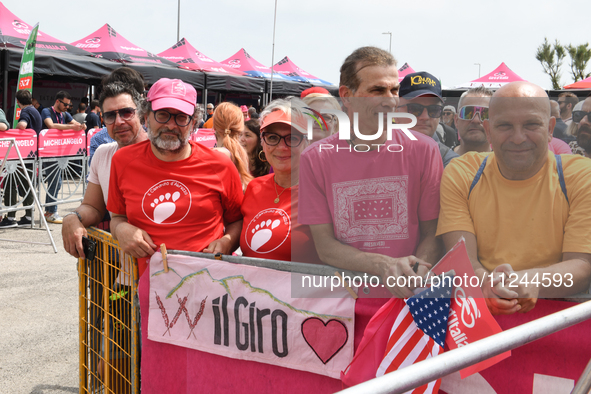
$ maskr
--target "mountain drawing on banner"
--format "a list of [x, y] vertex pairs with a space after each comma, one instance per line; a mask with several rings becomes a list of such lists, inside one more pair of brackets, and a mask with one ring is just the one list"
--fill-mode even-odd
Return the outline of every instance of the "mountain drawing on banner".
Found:
[[[196, 272], [191, 273], [183, 277], [176, 272], [169, 264], [169, 271], [174, 273], [181, 279], [179, 283], [171, 289], [165, 297], [167, 299], [171, 298], [178, 291], [184, 286], [195, 281], [194, 280], [206, 274], [212, 282], [219, 283], [232, 298], [232, 293], [229, 285], [232, 285], [240, 284], [247, 288], [251, 293], [255, 293], [268, 296], [273, 301], [298, 313], [308, 316], [312, 316], [324, 319], [332, 319], [351, 320], [348, 318], [343, 316], [315, 313], [310, 311], [297, 308], [287, 302], [279, 299], [270, 292], [268, 290], [252, 286], [250, 282], [244, 279], [243, 275], [230, 276], [225, 278], [217, 279], [212, 276], [207, 268], [202, 269]], [[164, 274], [164, 270], [153, 273], [152, 277]]]
[[450, 304], [450, 299], [452, 292], [452, 286], [453, 276], [445, 276], [451, 280], [446, 280], [438, 287], [431, 287], [412, 297], [405, 301], [408, 306], [417, 327], [430, 337], [444, 349], [447, 331], [447, 327]]

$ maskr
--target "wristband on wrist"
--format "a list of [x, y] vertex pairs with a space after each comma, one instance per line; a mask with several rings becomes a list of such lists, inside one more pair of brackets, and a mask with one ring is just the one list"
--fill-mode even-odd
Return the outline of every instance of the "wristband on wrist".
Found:
[[67, 216], [73, 215], [76, 215], [80, 222], [82, 223], [82, 218], [80, 214], [76, 211], [73, 211], [69, 213], [64, 216], [64, 220]]

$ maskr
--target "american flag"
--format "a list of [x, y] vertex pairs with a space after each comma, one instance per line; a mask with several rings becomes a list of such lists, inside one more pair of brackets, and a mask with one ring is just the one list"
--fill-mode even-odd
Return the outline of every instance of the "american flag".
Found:
[[[406, 300], [406, 304], [397, 317], [391, 330], [384, 357], [376, 373], [377, 377], [435, 356], [442, 352], [447, 332], [447, 321], [449, 312], [452, 289], [450, 281], [447, 286], [441, 286], [434, 288], [429, 288]], [[437, 380], [408, 392], [413, 394], [426, 393], [437, 393], [441, 380]]]

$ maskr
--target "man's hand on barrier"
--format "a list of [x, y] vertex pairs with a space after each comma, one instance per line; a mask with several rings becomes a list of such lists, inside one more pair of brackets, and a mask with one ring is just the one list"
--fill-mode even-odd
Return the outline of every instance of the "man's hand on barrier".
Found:
[[511, 271], [513, 273], [512, 267], [508, 264], [504, 264], [495, 268], [491, 273], [493, 275], [486, 275], [482, 285], [482, 290], [488, 307], [493, 315], [513, 314], [521, 310], [522, 306], [519, 304], [518, 295], [516, 291], [511, 290], [508, 286], [507, 278]]
[[152, 240], [146, 231], [140, 229], [126, 222], [123, 222], [118, 224], [114, 233], [116, 232], [116, 237], [123, 252], [137, 258], [149, 257], [155, 253], [157, 246]]
[[432, 265], [414, 256], [410, 256], [399, 258], [383, 257], [387, 259], [382, 267], [381, 280], [393, 295], [400, 298], [406, 298], [414, 295], [413, 291], [415, 288], [423, 286], [422, 279], [428, 272]]
[[83, 251], [82, 238], [83, 236], [87, 236], [87, 231], [76, 215], [66, 215], [63, 220], [62, 229], [62, 236], [64, 248], [67, 253], [77, 258], [85, 258], [85, 255]]

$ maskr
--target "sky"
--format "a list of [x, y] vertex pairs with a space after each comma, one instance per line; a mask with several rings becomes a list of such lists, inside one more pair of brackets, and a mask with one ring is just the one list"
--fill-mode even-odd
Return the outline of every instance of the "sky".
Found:
[[[231, 1], [227, 0], [180, 0], [180, 38], [185, 37], [195, 48], [216, 61], [223, 61], [243, 47], [253, 57], [265, 65], [276, 63], [287, 55], [297, 65], [311, 74], [338, 85], [340, 67], [345, 58], [358, 47], [370, 45], [388, 50], [390, 37], [383, 32], [392, 32], [391, 50], [400, 67], [406, 62], [417, 71], [427, 71], [439, 78], [444, 86], [450, 87], [479, 78], [479, 62], [481, 77], [490, 72], [502, 62], [521, 77], [546, 89], [551, 88], [550, 80], [535, 57], [536, 50], [546, 36], [552, 43], [556, 38], [563, 44], [579, 45], [588, 42], [591, 34], [586, 22], [577, 22], [576, 15], [589, 15], [591, 2], [584, 0], [564, 2], [541, 0], [498, 1], [494, 2], [459, 0], [386, 1], [382, 0], [277, 0], [277, 20], [273, 55], [273, 32], [274, 0]], [[177, 43], [178, 0], [105, 0], [94, 2], [61, 3], [61, 7], [39, 0], [4, 0], [4, 5], [29, 25], [40, 22], [40, 30], [66, 42], [71, 43], [92, 33], [106, 23], [134, 44], [154, 53], [160, 53]], [[567, 55], [562, 67], [562, 86], [573, 82]]]

